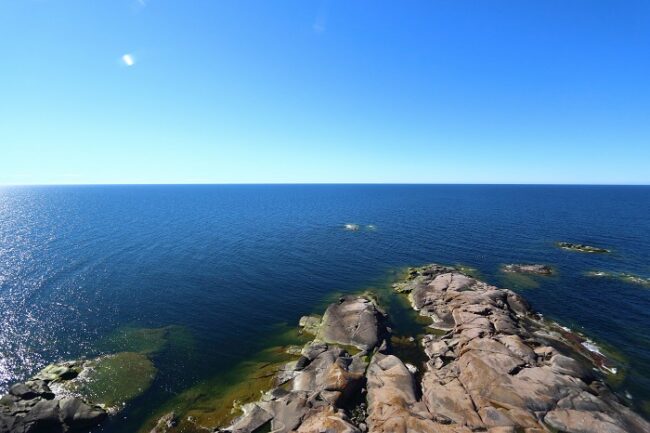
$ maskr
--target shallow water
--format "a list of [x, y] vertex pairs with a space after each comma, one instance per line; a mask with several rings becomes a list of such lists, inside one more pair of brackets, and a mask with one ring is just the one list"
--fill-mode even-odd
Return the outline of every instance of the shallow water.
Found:
[[[650, 289], [615, 279], [589, 277], [588, 272], [601, 270], [650, 277], [650, 187], [341, 185], [249, 186], [123, 186], [5, 187], [0, 189], [0, 391], [51, 361], [101, 352], [107, 339], [121, 328], [179, 326], [190, 341], [152, 356], [159, 373], [150, 389], [130, 405], [119, 431], [132, 431], [157, 408], [192, 387], [218, 382], [252, 354], [261, 353], [304, 314], [321, 311], [324, 302], [336, 293], [354, 292], [386, 283], [401, 267], [436, 262], [471, 266], [491, 283], [520, 290], [541, 313], [617, 349], [630, 366], [621, 386], [637, 401], [650, 400]], [[551, 277], [519, 277], [501, 273], [498, 267], [507, 262], [534, 262], [552, 265], [558, 274]], [[584, 254], [557, 249], [553, 243], [564, 239], [612, 249], [612, 254]]]

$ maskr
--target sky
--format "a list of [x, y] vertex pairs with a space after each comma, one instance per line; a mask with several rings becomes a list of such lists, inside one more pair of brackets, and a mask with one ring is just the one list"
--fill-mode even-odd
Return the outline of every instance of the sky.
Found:
[[0, 0], [0, 184], [189, 183], [516, 183], [650, 184], [650, 3], [646, 0], [447, 0], [398, 1], [220, 0]]

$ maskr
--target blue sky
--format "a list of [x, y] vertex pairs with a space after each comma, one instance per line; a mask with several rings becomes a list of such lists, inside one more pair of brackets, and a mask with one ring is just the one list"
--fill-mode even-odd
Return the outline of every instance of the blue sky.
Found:
[[446, 183], [650, 183], [650, 3], [646, 0], [435, 1], [342, 1], [1, 0], [0, 15], [0, 184], [143, 183], [385, 182]]

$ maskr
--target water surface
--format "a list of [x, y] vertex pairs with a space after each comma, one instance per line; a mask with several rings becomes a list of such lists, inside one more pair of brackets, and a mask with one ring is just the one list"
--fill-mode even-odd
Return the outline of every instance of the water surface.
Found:
[[[280, 330], [294, 325], [302, 314], [317, 310], [333, 293], [357, 291], [384, 282], [398, 268], [430, 262], [460, 263], [476, 268], [487, 281], [520, 290], [536, 310], [619, 350], [630, 368], [622, 387], [637, 401], [650, 400], [650, 289], [612, 279], [586, 277], [587, 271], [602, 270], [650, 276], [650, 187], [586, 186], [262, 185], [234, 186], [111, 186], [5, 187], [0, 190], [0, 391], [51, 361], [101, 352], [101, 342], [121, 328], [180, 326], [191, 336], [193, 350], [184, 349], [156, 357], [159, 375], [147, 394], [133, 404], [123, 431], [131, 431], [157, 406], [190, 387], [210, 380], [234, 367], [251, 354], [262, 351]], [[517, 280], [501, 274], [499, 265], [510, 262], [534, 262], [550, 264], [558, 271], [556, 277]], [[553, 243], [560, 240], [580, 242], [612, 249], [612, 254], [582, 254], [556, 249]], [[344, 230], [345, 224], [358, 224], [359, 231]]]

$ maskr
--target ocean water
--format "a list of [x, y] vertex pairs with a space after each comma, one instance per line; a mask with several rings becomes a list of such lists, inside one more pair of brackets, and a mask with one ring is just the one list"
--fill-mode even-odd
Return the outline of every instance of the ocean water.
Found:
[[[626, 375], [619, 388], [641, 406], [650, 400], [650, 288], [613, 279], [585, 276], [590, 271], [626, 272], [650, 278], [650, 187], [591, 186], [344, 185], [199, 185], [195, 186], [73, 186], [0, 188], [0, 393], [11, 383], [27, 377], [51, 361], [101, 353], [101, 342], [123, 327], [181, 326], [193, 343], [154, 360], [160, 372], [145, 396], [133, 402], [118, 423], [119, 431], [133, 431], [160, 406], [188, 388], [229, 372], [249, 356], [269, 346], [280, 331], [295, 325], [301, 315], [318, 310], [335, 293], [352, 292], [383, 284], [402, 267], [434, 262], [472, 266], [489, 282], [518, 290], [545, 316], [584, 333], [600, 344], [613, 348], [626, 366]], [[498, 271], [501, 264], [511, 262], [547, 263], [557, 270], [557, 276], [545, 278], [512, 278]], [[611, 248], [612, 254], [583, 254], [557, 249], [553, 243], [564, 240]], [[345, 224], [358, 224], [359, 231], [345, 230]]]

